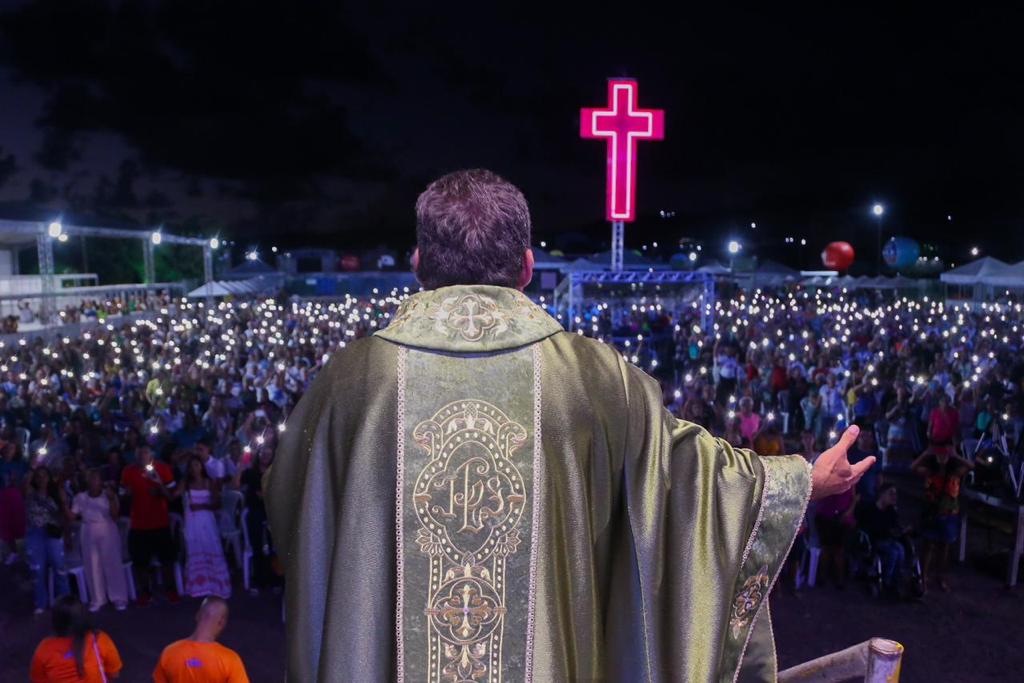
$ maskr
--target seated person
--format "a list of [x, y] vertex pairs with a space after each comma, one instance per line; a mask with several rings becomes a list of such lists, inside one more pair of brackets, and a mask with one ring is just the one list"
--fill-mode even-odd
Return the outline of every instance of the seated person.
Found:
[[859, 527], [867, 533], [870, 538], [875, 552], [881, 557], [883, 588], [892, 593], [896, 593], [901, 570], [905, 562], [906, 552], [903, 541], [905, 530], [900, 524], [897, 506], [897, 489], [893, 483], [886, 483], [880, 486], [876, 501], [863, 500], [858, 506], [855, 514]]

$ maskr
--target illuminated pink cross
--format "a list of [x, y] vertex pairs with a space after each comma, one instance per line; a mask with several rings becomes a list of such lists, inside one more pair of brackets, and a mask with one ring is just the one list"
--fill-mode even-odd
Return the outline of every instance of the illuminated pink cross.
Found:
[[630, 79], [610, 79], [608, 86], [609, 107], [605, 109], [585, 108], [581, 109], [581, 138], [607, 138], [607, 174], [606, 219], [613, 222], [632, 222], [635, 218], [636, 154], [636, 139], [661, 140], [664, 135], [664, 110], [636, 109], [637, 81]]

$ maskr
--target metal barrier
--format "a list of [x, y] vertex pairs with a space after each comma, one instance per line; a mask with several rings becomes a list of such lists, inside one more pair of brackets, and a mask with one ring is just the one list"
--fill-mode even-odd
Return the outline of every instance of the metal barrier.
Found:
[[862, 680], [866, 683], [898, 683], [904, 648], [899, 642], [881, 638], [874, 638], [855, 646], [808, 661], [780, 672], [778, 676], [779, 683], [836, 683], [853, 679]]
[[[22, 338], [29, 342], [35, 338], [52, 339], [58, 337], [78, 338], [83, 333], [108, 324], [112, 325], [116, 328], [140, 320], [156, 318], [161, 315], [158, 311], [144, 311], [115, 316], [108, 316], [102, 321], [90, 319], [74, 323], [44, 327], [37, 327], [13, 333], [6, 333], [0, 334], [0, 342], [9, 347], [17, 345]], [[168, 307], [172, 312], [174, 308]]]

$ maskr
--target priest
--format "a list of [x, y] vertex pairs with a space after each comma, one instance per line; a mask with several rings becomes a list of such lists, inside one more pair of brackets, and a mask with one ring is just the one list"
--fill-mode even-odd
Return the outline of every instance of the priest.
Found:
[[845, 453], [858, 431], [852, 427], [810, 467], [801, 456], [758, 457], [666, 412], [658, 383], [604, 343], [570, 334], [522, 293], [533, 272], [528, 205], [519, 189], [485, 169], [448, 174], [432, 183], [416, 202], [417, 249], [411, 262], [424, 291], [407, 298], [384, 329], [336, 353], [291, 414], [265, 489], [273, 538], [286, 569], [288, 680], [298, 682], [360, 682], [488, 683], [587, 681], [625, 682], [775, 680], [777, 667], [767, 601], [811, 499], [847, 490], [872, 465], [871, 457], [851, 467]]

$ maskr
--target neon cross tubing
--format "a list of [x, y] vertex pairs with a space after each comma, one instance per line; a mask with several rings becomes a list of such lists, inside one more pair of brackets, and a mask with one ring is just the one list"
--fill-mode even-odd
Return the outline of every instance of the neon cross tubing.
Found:
[[597, 138], [607, 138], [607, 146], [606, 219], [612, 222], [631, 222], [635, 220], [636, 157], [636, 143], [638, 139], [659, 140], [664, 138], [664, 110], [636, 108], [637, 92], [637, 82], [632, 79], [608, 79], [608, 108], [581, 108], [581, 137], [590, 139]]

